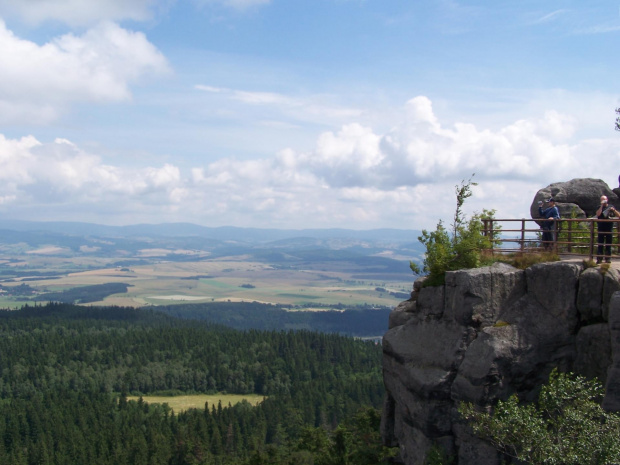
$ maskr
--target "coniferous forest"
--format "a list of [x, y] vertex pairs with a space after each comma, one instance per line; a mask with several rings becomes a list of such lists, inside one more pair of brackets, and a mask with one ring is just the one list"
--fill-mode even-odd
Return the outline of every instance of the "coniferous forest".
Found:
[[[378, 464], [389, 451], [379, 445], [379, 411], [384, 395], [381, 373], [381, 347], [375, 344], [338, 335], [306, 331], [240, 331], [204, 322], [176, 319], [154, 311], [123, 308], [80, 307], [67, 304], [51, 304], [0, 312], [0, 463], [21, 464], [249, 464]], [[128, 400], [127, 395], [213, 393], [261, 394], [266, 397], [256, 408], [245, 401], [233, 406], [210, 405], [176, 414], [168, 406]]]

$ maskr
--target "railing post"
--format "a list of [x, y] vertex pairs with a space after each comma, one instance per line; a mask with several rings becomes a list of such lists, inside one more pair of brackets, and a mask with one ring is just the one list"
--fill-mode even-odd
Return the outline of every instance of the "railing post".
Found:
[[568, 224], [567, 240], [568, 244], [567, 250], [570, 254], [572, 251], [572, 220], [571, 222], [569, 219]]
[[[616, 247], [616, 253], [620, 253], [620, 222], [619, 224], [617, 219], [616, 221], [613, 222], [616, 223], [616, 229], [618, 232], [616, 235], [616, 244], [618, 244]], [[612, 243], [612, 251], [613, 249], [613, 241], [611, 241]]]
[[491, 250], [492, 255], [494, 256], [495, 246], [494, 236], [493, 232], [493, 228], [494, 224], [493, 223], [493, 219], [489, 220], [490, 227], [489, 228], [489, 232], [490, 240], [492, 245]]
[[590, 252], [589, 256], [590, 260], [593, 260], [594, 254], [594, 221], [590, 220]]
[[520, 249], [521, 253], [523, 253], [525, 248], [525, 234], [526, 220], [523, 218], [522, 217], [521, 224], [521, 232]]

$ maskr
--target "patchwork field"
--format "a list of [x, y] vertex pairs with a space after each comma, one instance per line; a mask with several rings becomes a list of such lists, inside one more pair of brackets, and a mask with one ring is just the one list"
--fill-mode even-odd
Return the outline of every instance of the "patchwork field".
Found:
[[[112, 305], [136, 307], [211, 302], [255, 302], [281, 304], [293, 309], [306, 308], [319, 309], [358, 306], [393, 306], [408, 297], [414, 278], [409, 268], [409, 258], [419, 259], [419, 251], [412, 242], [416, 236], [412, 231], [386, 230], [362, 231], [326, 230], [287, 231], [232, 228], [207, 228], [188, 225], [139, 225], [128, 229], [69, 223], [19, 223], [20, 231], [0, 229], [0, 308], [14, 308], [35, 302], [58, 301], [90, 305]], [[180, 230], [192, 231], [192, 235], [178, 236]]]
[[[403, 300], [402, 294], [410, 292], [413, 278], [395, 281], [361, 278], [357, 276], [365, 271], [361, 268], [347, 271], [328, 269], [343, 267], [326, 264], [319, 269], [283, 270], [264, 263], [229, 259], [207, 260], [203, 259], [195, 262], [171, 262], [161, 261], [151, 264], [123, 267], [112, 267], [100, 259], [88, 262], [83, 259], [75, 262], [62, 258], [48, 257], [43, 259], [13, 262], [12, 266], [18, 268], [23, 276], [0, 282], [5, 292], [0, 293], [0, 306], [4, 308], [20, 307], [28, 301], [24, 296], [10, 295], [12, 288], [26, 284], [40, 293], [56, 292], [86, 286], [109, 283], [124, 283], [129, 285], [127, 292], [110, 295], [100, 301], [88, 302], [88, 305], [111, 305], [140, 307], [144, 306], [225, 301], [273, 303], [301, 307], [321, 308], [339, 305], [351, 306], [367, 304], [371, 305], [392, 306]], [[41, 274], [54, 272], [52, 277]], [[69, 271], [81, 268], [87, 271]]]

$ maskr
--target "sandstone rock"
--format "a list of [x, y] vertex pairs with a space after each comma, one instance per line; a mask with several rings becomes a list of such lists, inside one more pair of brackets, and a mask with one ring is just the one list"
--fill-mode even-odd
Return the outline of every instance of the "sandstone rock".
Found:
[[589, 379], [597, 378], [601, 383], [605, 384], [607, 380], [607, 371], [611, 364], [611, 338], [609, 325], [605, 323], [600, 323], [582, 327], [577, 335], [576, 342], [576, 350], [577, 354], [573, 370]]
[[608, 319], [609, 325], [612, 363], [608, 373], [605, 389], [606, 391], [602, 406], [604, 409], [617, 412], [620, 411], [620, 292], [616, 292], [611, 298], [609, 304], [609, 314]]
[[428, 317], [433, 318], [441, 318], [444, 311], [444, 305], [445, 291], [444, 286], [430, 286], [422, 288], [418, 293], [417, 302], [417, 309], [420, 315], [420, 318]]
[[[383, 337], [384, 380], [388, 398], [383, 416], [382, 433], [387, 443], [400, 445], [402, 463], [409, 465], [422, 464], [432, 444], [440, 444], [457, 458], [459, 465], [499, 465], [503, 459], [489, 444], [473, 436], [456, 412], [460, 401], [473, 402], [482, 408], [491, 408], [498, 399], [505, 399], [515, 392], [523, 401], [534, 401], [552, 369], [557, 367], [562, 371], [574, 371], [585, 376], [606, 380], [607, 390], [604, 407], [620, 411], [620, 291], [620, 274], [613, 269], [604, 274], [597, 269], [584, 270], [581, 264], [562, 262], [537, 264], [523, 271], [503, 265], [447, 273], [445, 286], [419, 288], [414, 307], [410, 301], [394, 317], [395, 324]], [[401, 316], [408, 313], [416, 316], [407, 318]]]
[[392, 387], [388, 391], [397, 403], [413, 391], [421, 398], [450, 398], [450, 384], [466, 348], [472, 337], [472, 331], [453, 322], [430, 320], [417, 323], [411, 321], [387, 331], [383, 338], [383, 362], [384, 380]]
[[585, 178], [580, 179], [575, 179], [565, 182], [553, 183], [537, 192], [530, 207], [530, 214], [532, 218], [538, 218], [538, 200], [545, 200], [550, 197], [554, 197], [557, 205], [563, 218], [570, 218], [574, 210], [577, 217], [593, 217], [600, 203], [600, 195], [607, 195], [611, 204], [619, 208], [620, 206], [620, 200], [617, 194], [609, 188], [605, 182], [599, 179]]
[[505, 399], [516, 392], [523, 400], [533, 400], [536, 393], [531, 391], [546, 381], [553, 367], [560, 366], [566, 369], [570, 368], [576, 356], [574, 341], [573, 327], [560, 317], [546, 310], [537, 300], [528, 294], [502, 311], [500, 315], [503, 325], [483, 328], [475, 341], [471, 344], [466, 352], [452, 387], [452, 399], [473, 402], [479, 405], [492, 405], [496, 399]]
[[489, 444], [476, 437], [471, 435], [467, 427], [458, 423], [455, 427], [456, 445], [458, 452], [458, 463], [462, 465], [498, 465], [506, 463], [502, 459], [500, 454]]
[[584, 321], [595, 320], [602, 317], [603, 276], [597, 268], [591, 268], [584, 271], [579, 278], [579, 285], [577, 299], [577, 306], [581, 320]]
[[395, 422], [395, 403], [393, 397], [387, 393], [384, 400], [381, 419], [380, 429], [383, 445], [387, 447], [397, 447], [399, 444], [394, 432]]
[[540, 303], [545, 311], [554, 315], [561, 321], [572, 327], [576, 326], [578, 322], [578, 315], [576, 305], [577, 284], [580, 273], [583, 269], [582, 265], [562, 262], [535, 264], [526, 270], [526, 274], [528, 294]]
[[497, 263], [492, 266], [469, 270], [461, 270], [446, 273], [445, 288], [445, 316], [463, 325], [484, 326], [494, 324], [497, 319], [497, 315], [501, 308], [519, 299], [525, 292], [525, 275], [523, 271], [502, 263]]
[[393, 309], [389, 316], [388, 328], [390, 329], [394, 327], [399, 326], [404, 324], [411, 319], [416, 317], [416, 301], [405, 301], [400, 303], [397, 307]]
[[604, 275], [603, 283], [602, 310], [602, 315], [604, 320], [607, 321], [609, 313], [609, 303], [612, 296], [615, 292], [620, 290], [620, 273], [617, 269], [613, 268], [609, 268], [607, 272]]

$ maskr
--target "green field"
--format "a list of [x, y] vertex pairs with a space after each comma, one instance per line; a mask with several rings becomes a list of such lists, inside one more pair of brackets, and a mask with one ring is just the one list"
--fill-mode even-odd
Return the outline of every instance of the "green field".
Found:
[[[216, 406], [221, 402], [222, 407], [227, 407], [230, 405], [234, 405], [245, 400], [255, 406], [262, 402], [266, 397], [254, 394], [244, 395], [225, 394], [221, 394], [207, 395], [208, 394], [169, 396], [142, 396], [143, 401], [147, 403], [158, 404], [167, 404], [176, 413], [194, 408], [199, 409], [204, 409], [207, 402], [210, 410], [212, 406]], [[141, 397], [133, 396], [128, 396], [127, 399], [137, 401]]]

